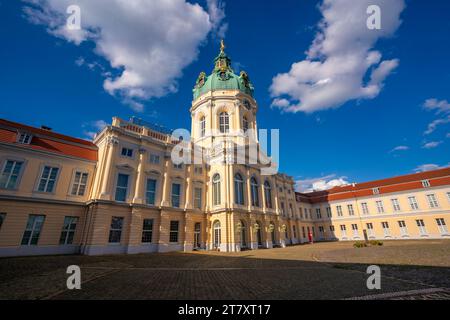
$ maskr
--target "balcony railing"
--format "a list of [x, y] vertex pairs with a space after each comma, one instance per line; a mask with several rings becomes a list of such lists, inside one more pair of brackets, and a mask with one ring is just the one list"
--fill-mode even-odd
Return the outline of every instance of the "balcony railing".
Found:
[[126, 131], [136, 134], [149, 137], [156, 140], [160, 141], [164, 143], [174, 144], [178, 144], [180, 140], [173, 139], [171, 134], [156, 131], [147, 127], [147, 126], [135, 124], [131, 122], [118, 118], [114, 118], [113, 122], [113, 126], [118, 127]]

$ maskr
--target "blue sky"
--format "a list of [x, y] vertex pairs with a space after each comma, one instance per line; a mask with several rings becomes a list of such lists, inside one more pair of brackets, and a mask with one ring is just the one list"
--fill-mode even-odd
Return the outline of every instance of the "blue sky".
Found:
[[[308, 53], [318, 32], [327, 33], [318, 26], [327, 8], [319, 7], [320, 1], [214, 1], [195, 1], [173, 0], [173, 8], [180, 7], [175, 13], [159, 5], [147, 6], [141, 11], [155, 17], [136, 22], [129, 11], [99, 6], [85, 9], [83, 1], [70, 1], [81, 6], [83, 15], [91, 27], [103, 28], [100, 40], [84, 35], [74, 38], [61, 32], [58, 26], [63, 1], [42, 1], [41, 7], [18, 1], [0, 1], [0, 37], [2, 45], [0, 52], [0, 117], [36, 126], [46, 125], [61, 133], [84, 138], [115, 116], [126, 118], [134, 115], [171, 128], [190, 128], [189, 108], [192, 100], [192, 88], [200, 71], [211, 72], [213, 58], [217, 55], [220, 37], [225, 37], [227, 52], [233, 60], [235, 68], [247, 71], [255, 87], [255, 97], [259, 105], [258, 124], [260, 128], [280, 128], [280, 169], [305, 185], [325, 186], [342, 182], [359, 182], [413, 172], [417, 170], [446, 166], [449, 162], [450, 58], [450, 2], [437, 0], [425, 1], [397, 1], [399, 17], [385, 15], [389, 35], [367, 40], [367, 52], [378, 51], [382, 58], [364, 72], [362, 80], [358, 78], [358, 63], [342, 78], [334, 77], [342, 71], [322, 65], [324, 77], [314, 84], [326, 83], [323, 91], [314, 91], [321, 103], [300, 88], [286, 85], [283, 77], [278, 81], [273, 78], [280, 74], [287, 75], [294, 63], [303, 62], [298, 82], [309, 72], [314, 76], [313, 61], [329, 61], [343, 46], [351, 52], [356, 46], [351, 35], [327, 38], [333, 49], [322, 49], [320, 58]], [[375, 94], [348, 92], [348, 81], [359, 80], [368, 85], [373, 72], [385, 60], [387, 69], [375, 87]], [[146, 49], [162, 49], [161, 62], [144, 64]], [[348, 0], [325, 0], [330, 3], [329, 13], [337, 15]], [[379, 4], [384, 11], [395, 12], [387, 1], [370, 1]], [[286, 105], [274, 106], [276, 99], [286, 99]], [[130, 78], [120, 77], [125, 70], [132, 70]], [[47, 16], [40, 14], [43, 8], [54, 11]], [[337, 94], [320, 100], [335, 89]], [[177, 28], [177, 18], [186, 23]], [[158, 14], [172, 18], [158, 20]], [[171, 39], [164, 33], [171, 27]], [[342, 86], [337, 79], [349, 79]], [[134, 75], [140, 80], [132, 87]], [[354, 37], [367, 37], [365, 32]], [[317, 88], [307, 83], [308, 90]]]

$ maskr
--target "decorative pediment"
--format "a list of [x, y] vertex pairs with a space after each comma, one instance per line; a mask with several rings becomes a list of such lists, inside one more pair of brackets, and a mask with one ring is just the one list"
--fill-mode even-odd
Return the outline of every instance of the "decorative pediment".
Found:
[[136, 170], [135, 169], [135, 168], [127, 164], [120, 164], [115, 167], [119, 170], [132, 171]]
[[155, 170], [149, 170], [145, 172], [148, 176], [149, 175], [160, 176], [161, 174], [159, 171]]

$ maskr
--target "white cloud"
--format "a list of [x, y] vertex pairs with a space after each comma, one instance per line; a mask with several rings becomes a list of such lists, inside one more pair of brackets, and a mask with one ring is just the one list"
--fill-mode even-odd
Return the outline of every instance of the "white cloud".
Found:
[[207, 0], [207, 7], [211, 23], [213, 27], [214, 34], [220, 39], [224, 39], [226, 33], [228, 29], [228, 23], [224, 23], [225, 15], [225, 3], [220, 0]]
[[450, 115], [449, 115], [446, 117], [441, 119], [437, 119], [433, 121], [428, 125], [427, 129], [424, 133], [424, 135], [428, 135], [432, 133], [436, 130], [438, 126], [445, 125], [445, 124], [450, 123]]
[[320, 191], [327, 190], [337, 186], [348, 185], [347, 176], [337, 177], [336, 174], [327, 175], [327, 176], [317, 178], [301, 179], [296, 181], [296, 185], [297, 191], [301, 192], [305, 192]]
[[432, 99], [427, 99], [424, 104], [423, 107], [428, 110], [436, 110], [438, 114], [439, 113], [449, 113], [450, 111], [450, 103], [446, 100], [438, 100], [434, 98], [430, 98]]
[[93, 121], [82, 124], [82, 128], [84, 128], [83, 133], [89, 140], [93, 140], [97, 134], [99, 132], [103, 130], [108, 124], [106, 121], [102, 120], [97, 120]]
[[[216, 1], [208, 1], [208, 12], [198, 4], [193, 4], [185, 0], [167, 0], [163, 1], [131, 0], [25, 0], [24, 13], [30, 22], [45, 25], [49, 33], [78, 45], [84, 42], [93, 42], [95, 46], [94, 52], [107, 60], [117, 76], [113, 76], [109, 73], [104, 73], [104, 89], [112, 95], [119, 96], [136, 111], [143, 111], [142, 101], [177, 91], [177, 81], [182, 75], [182, 70], [197, 58], [199, 46], [204, 42], [211, 31], [223, 32], [224, 5]], [[65, 26], [67, 6], [75, 4], [81, 7], [81, 31], [68, 30]], [[84, 65], [84, 59], [77, 62]]]
[[[274, 99], [272, 105], [288, 112], [313, 112], [338, 107], [348, 101], [360, 99], [373, 99], [380, 93], [385, 79], [400, 64], [398, 59], [382, 60], [382, 53], [373, 49], [379, 39], [389, 37], [393, 35], [401, 23], [400, 15], [405, 6], [404, 0], [324, 0], [320, 8], [323, 18], [318, 25], [319, 31], [309, 49], [305, 60], [293, 64], [289, 72], [279, 74], [273, 78], [270, 90], [271, 94]], [[382, 18], [382, 30], [369, 30], [366, 25], [367, 15], [366, 11], [368, 6], [374, 4], [381, 6]]]
[[405, 151], [410, 149], [408, 148], [410, 147], [406, 146], [400, 145], [402, 146], [398, 146], [394, 148], [389, 152], [393, 153], [391, 152], [401, 151]]
[[447, 100], [440, 100], [433, 98], [426, 100], [423, 105], [423, 108], [428, 111], [436, 111], [436, 115], [442, 116], [438, 119], [434, 120], [428, 125], [427, 129], [424, 133], [424, 135], [428, 135], [432, 133], [440, 126], [450, 123], [450, 105]]
[[450, 165], [450, 162], [449, 164], [442, 166], [435, 164], [425, 164], [417, 166], [414, 170], [416, 172], [422, 172], [434, 170], [441, 169], [446, 167]]
[[423, 144], [422, 148], [427, 149], [432, 149], [438, 147], [441, 143], [442, 145], [442, 141], [431, 141], [433, 142], [424, 143], [424, 146]]

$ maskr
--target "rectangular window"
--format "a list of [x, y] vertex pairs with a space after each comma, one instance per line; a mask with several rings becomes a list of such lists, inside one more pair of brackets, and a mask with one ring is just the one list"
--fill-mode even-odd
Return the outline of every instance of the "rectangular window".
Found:
[[155, 205], [156, 197], [156, 185], [157, 181], [154, 179], [147, 179], [146, 192], [146, 203], [150, 205]]
[[444, 218], [437, 218], [436, 220], [439, 230], [442, 235], [447, 234], [448, 234], [448, 230]]
[[347, 204], [349, 216], [354, 216], [354, 211], [353, 206], [354, 205], [350, 204], [348, 206]]
[[149, 161], [152, 164], [159, 164], [160, 162], [160, 156], [155, 154], [150, 154]]
[[38, 191], [42, 192], [46, 192], [50, 193], [53, 192], [59, 170], [59, 168], [55, 167], [45, 166], [42, 172], [39, 185], [38, 187]]
[[321, 219], [321, 209], [320, 208], [316, 208], [316, 214], [318, 219]]
[[127, 193], [128, 185], [129, 175], [125, 174], [118, 174], [115, 199], [117, 201], [125, 202], [127, 197]]
[[77, 196], [84, 196], [86, 189], [88, 177], [88, 173], [84, 172], [80, 172], [76, 171], [72, 187], [71, 194]]
[[368, 223], [366, 224], [367, 228], [368, 234], [369, 237], [373, 237], [374, 235], [373, 229], [373, 225], [372, 223]]
[[121, 155], [125, 157], [129, 157], [132, 158], [133, 156], [133, 149], [123, 147], [121, 151]]
[[0, 230], [1, 228], [3, 223], [6, 217], [6, 213], [0, 213]]
[[64, 220], [64, 222], [60, 238], [59, 244], [62, 245], [68, 245], [73, 243], [74, 233], [75, 235], [76, 226], [78, 222], [78, 217], [74, 217], [66, 216]]
[[388, 222], [382, 222], [381, 225], [382, 223], [383, 232], [384, 230], [384, 235], [385, 237], [390, 236], [390, 231]]
[[302, 226], [302, 237], [305, 238], [306, 238], [306, 235], [305, 228], [306, 227]]
[[144, 219], [143, 222], [142, 241], [142, 243], [151, 243], [152, 241], [153, 223], [153, 219]]
[[307, 208], [304, 208], [305, 219], [308, 219], [308, 212]]
[[439, 205], [436, 198], [435, 194], [429, 194], [428, 193], [427, 198], [430, 208], [438, 208], [439, 206]]
[[365, 203], [361, 203], [362, 211], [362, 212], [364, 215], [368, 215], [369, 213], [369, 211], [367, 203], [363, 202]]
[[170, 230], [169, 241], [172, 243], [177, 243], [178, 241], [179, 225], [179, 221], [170, 221]]
[[352, 224], [353, 236], [354, 237], [359, 237], [358, 229], [358, 225], [356, 224]]
[[195, 174], [199, 174], [199, 175], [203, 173], [203, 169], [201, 165], [196, 165], [194, 168], [194, 172]]
[[121, 235], [123, 226], [123, 222], [124, 218], [122, 217], [112, 217], [110, 229], [109, 238], [109, 243], [120, 243], [121, 239]]
[[407, 236], [408, 234], [408, 233], [405, 221], [398, 221], [399, 226], [400, 230], [401, 236]]
[[376, 201], [376, 204], [378, 213], [384, 213], [384, 209], [383, 202], [381, 201]]
[[427, 235], [427, 233], [424, 222], [422, 219], [417, 219], [419, 220], [416, 220], [417, 225], [419, 229], [419, 232], [421, 236]]
[[332, 217], [331, 208], [332, 207], [328, 207], [326, 208], [327, 216], [327, 217], [331, 218]]
[[430, 187], [430, 183], [429, 180], [422, 180], [422, 185], [425, 189], [426, 188]]
[[341, 217], [343, 216], [342, 210], [342, 207], [339, 205], [340, 206], [336, 206], [337, 214], [340, 218]]
[[394, 198], [395, 199], [391, 199], [392, 206], [394, 211], [399, 211], [401, 210], [400, 205], [398, 199]]
[[177, 183], [173, 183], [172, 186], [171, 200], [172, 204], [173, 207], [178, 208], [180, 207], [181, 186], [181, 185]]
[[334, 225], [330, 225], [329, 227], [331, 232], [334, 232], [335, 230], [335, 229]]
[[43, 224], [45, 219], [45, 215], [29, 215], [25, 231], [22, 238], [21, 245], [37, 245]]
[[417, 210], [419, 208], [417, 203], [416, 198], [415, 196], [410, 196], [412, 197], [408, 197], [409, 203], [412, 210]]
[[194, 191], [194, 208], [199, 209], [203, 208], [202, 207], [202, 188], [195, 188]]
[[18, 142], [22, 144], [30, 144], [32, 139], [32, 136], [29, 134], [25, 133], [21, 133], [19, 136]]
[[23, 163], [24, 162], [15, 161], [11, 160], [7, 160], [3, 169], [2, 174], [0, 178], [0, 188], [11, 189], [15, 189], [17, 184], [18, 179]]
[[340, 226], [342, 237], [346, 237], [347, 236], [346, 231], [346, 226], [344, 225], [340, 225]]
[[281, 204], [281, 214], [284, 215], [285, 213], [285, 209], [284, 202], [279, 203]]

